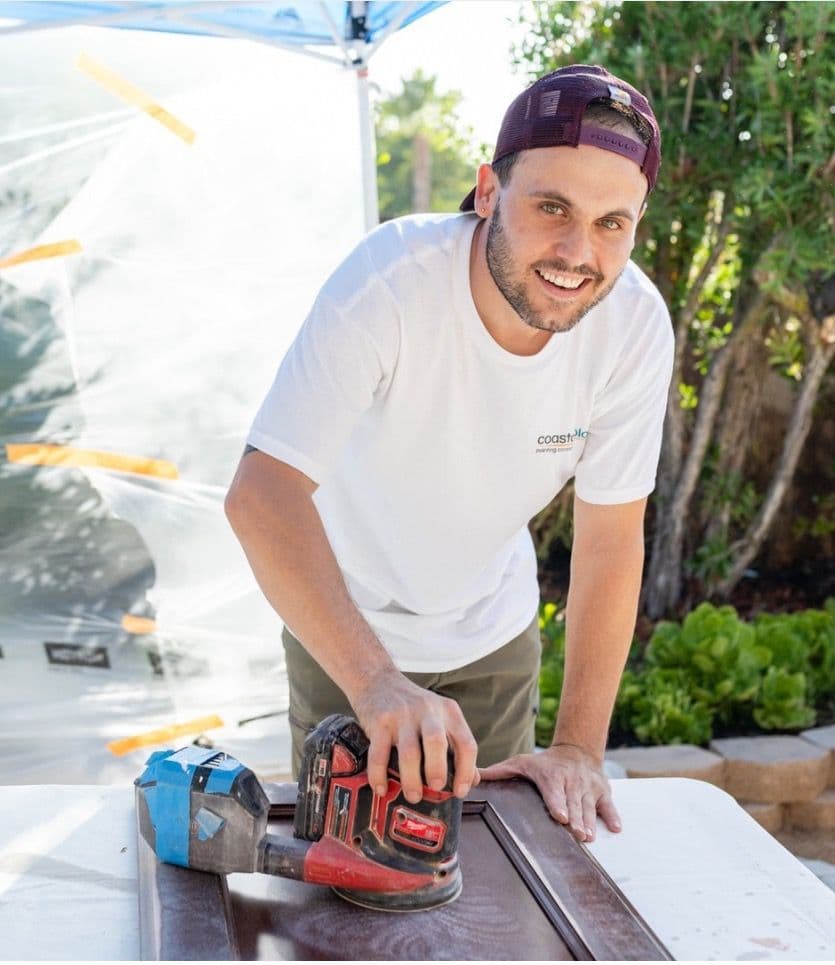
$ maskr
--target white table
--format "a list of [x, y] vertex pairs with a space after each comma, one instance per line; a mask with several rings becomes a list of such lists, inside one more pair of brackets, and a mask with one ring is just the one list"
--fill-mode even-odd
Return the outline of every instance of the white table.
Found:
[[[613, 780], [613, 793], [625, 827], [617, 836], [600, 827], [591, 851], [676, 958], [691, 960], [835, 960], [835, 894], [771, 837], [728, 795], [709, 784], [681, 779]], [[136, 960], [139, 956], [136, 854], [133, 787], [72, 786], [0, 786], [0, 959]]]

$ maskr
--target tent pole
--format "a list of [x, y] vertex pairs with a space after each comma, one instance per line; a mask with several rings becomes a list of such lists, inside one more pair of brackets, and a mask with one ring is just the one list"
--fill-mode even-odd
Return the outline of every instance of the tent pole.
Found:
[[364, 211], [366, 232], [379, 225], [379, 206], [377, 186], [376, 155], [376, 144], [374, 128], [370, 105], [370, 88], [367, 63], [360, 62], [356, 67], [360, 132]]

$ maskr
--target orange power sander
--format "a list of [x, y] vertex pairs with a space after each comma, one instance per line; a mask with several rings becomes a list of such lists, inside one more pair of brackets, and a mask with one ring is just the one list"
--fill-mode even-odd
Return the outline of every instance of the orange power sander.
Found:
[[388, 789], [382, 797], [375, 794], [367, 781], [368, 739], [354, 718], [332, 714], [315, 728], [305, 741], [292, 838], [267, 832], [270, 802], [254, 773], [226, 753], [190, 746], [177, 751], [157, 751], [148, 760], [144, 773], [135, 781], [140, 831], [161, 861], [214, 873], [261, 872], [333, 887], [337, 894], [353, 902], [374, 909], [404, 911], [432, 908], [456, 899], [462, 887], [457, 852], [462, 804], [451, 792], [451, 765], [447, 785], [439, 793], [424, 786], [422, 801], [411, 805], [402, 794], [395, 748], [388, 764]]

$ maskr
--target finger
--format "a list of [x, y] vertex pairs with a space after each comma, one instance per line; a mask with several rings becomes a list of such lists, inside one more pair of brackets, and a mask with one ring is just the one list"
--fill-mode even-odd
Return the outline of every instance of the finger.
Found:
[[409, 803], [418, 803], [422, 798], [423, 783], [421, 769], [422, 757], [421, 746], [413, 731], [400, 731], [397, 743], [400, 780], [403, 793]]
[[537, 782], [537, 786], [539, 790], [549, 814], [559, 823], [565, 825], [568, 823], [568, 808], [565, 793], [563, 787], [557, 785], [545, 784]]
[[586, 791], [582, 797], [582, 815], [583, 825], [585, 832], [585, 840], [589, 842], [594, 840], [595, 835], [596, 817], [596, 795], [590, 791]]
[[609, 830], [616, 833], [622, 830], [622, 823], [620, 817], [611, 797], [610, 793], [606, 792], [599, 800], [597, 804], [597, 811], [608, 829]]
[[477, 769], [481, 779], [486, 781], [501, 780], [517, 776], [526, 776], [518, 755], [495, 764]]
[[583, 808], [581, 795], [576, 788], [571, 788], [567, 790], [566, 797], [568, 816], [568, 825], [575, 838], [579, 841], [584, 841], [586, 836], [585, 827], [583, 817]]
[[436, 791], [442, 790], [447, 780], [447, 739], [444, 729], [438, 724], [424, 724], [422, 735], [423, 755], [423, 771], [427, 786]]
[[369, 738], [370, 742], [367, 760], [368, 781], [375, 794], [379, 796], [384, 796], [388, 787], [388, 765], [391, 753], [392, 743], [387, 731], [381, 730], [376, 732]]
[[458, 797], [462, 798], [466, 796], [473, 784], [477, 783], [476, 774], [476, 761], [478, 749], [475, 739], [462, 717], [460, 724], [454, 728], [449, 727], [449, 737], [453, 748], [455, 765], [453, 784], [453, 793]]

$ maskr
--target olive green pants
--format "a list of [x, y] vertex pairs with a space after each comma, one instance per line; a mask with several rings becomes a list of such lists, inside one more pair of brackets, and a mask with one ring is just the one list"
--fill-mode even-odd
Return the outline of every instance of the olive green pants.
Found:
[[[406, 677], [419, 686], [457, 701], [478, 744], [478, 766], [486, 766], [518, 753], [531, 752], [534, 748], [534, 725], [538, 704], [538, 678], [542, 645], [537, 617], [533, 622], [519, 635], [498, 650], [468, 665], [443, 673], [405, 673]], [[282, 634], [289, 684], [289, 719], [292, 738], [292, 759], [293, 777], [298, 778], [303, 743], [306, 736], [323, 718], [334, 713], [353, 714], [348, 700], [285, 626]]]

